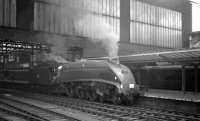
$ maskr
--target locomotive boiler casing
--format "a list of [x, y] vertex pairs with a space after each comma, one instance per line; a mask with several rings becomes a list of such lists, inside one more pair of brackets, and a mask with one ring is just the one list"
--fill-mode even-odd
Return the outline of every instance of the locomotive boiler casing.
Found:
[[60, 80], [60, 82], [67, 84], [65, 85], [70, 85], [74, 83], [77, 86], [70, 89], [72, 90], [78, 87], [84, 90], [87, 88], [93, 87], [93, 89], [88, 91], [94, 91], [98, 94], [100, 95], [104, 95], [108, 98], [113, 95], [124, 96], [130, 98], [133, 96], [138, 94], [139, 87], [136, 83], [135, 79], [131, 71], [125, 66], [121, 64], [110, 63], [110, 62], [102, 60], [101, 61], [97, 60], [87, 60], [83, 61], [70, 63], [63, 65], [63, 66], [59, 73], [60, 73], [58, 80]]

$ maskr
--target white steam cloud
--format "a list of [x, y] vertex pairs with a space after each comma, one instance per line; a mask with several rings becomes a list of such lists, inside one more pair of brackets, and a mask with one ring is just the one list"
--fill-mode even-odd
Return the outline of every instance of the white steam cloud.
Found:
[[100, 43], [105, 49], [108, 54], [108, 56], [112, 58], [117, 57], [118, 53], [118, 46], [119, 36], [112, 31], [112, 26], [107, 23], [106, 23], [105, 19], [100, 16], [95, 15], [91, 14], [87, 14], [87, 15], [77, 21], [76, 20], [76, 24], [75, 28], [78, 33], [82, 33], [85, 36], [89, 37], [91, 41], [97, 44]]
[[48, 61], [52, 62], [63, 63], [68, 63], [68, 61], [67, 61], [62, 57], [58, 55], [56, 55], [52, 53], [48, 53], [42, 52], [44, 53], [40, 53], [36, 55], [37, 59], [38, 60], [44, 62], [48, 62], [46, 61], [50, 62]]
[[[46, 17], [45, 20], [47, 20], [46, 23], [50, 23], [55, 20], [56, 24], [56, 27], [58, 27], [54, 29], [61, 29], [62, 32], [64, 28], [65, 33], [61, 32], [62, 34], [79, 36], [83, 36], [89, 38], [90, 41], [96, 44], [98, 44], [102, 46], [105, 50], [109, 57], [113, 58], [117, 57], [118, 53], [119, 34], [116, 34], [113, 30], [113, 26], [107, 21], [106, 20], [107, 18], [103, 15], [99, 14], [96, 8], [98, 7], [102, 11], [104, 12], [108, 10], [106, 6], [101, 4], [105, 4], [105, 2], [101, 2], [94, 0], [53, 0], [51, 1], [57, 3], [55, 4], [60, 4], [59, 6], [55, 5], [56, 6], [46, 6], [46, 5], [43, 7], [51, 7], [51, 9], [55, 12], [48, 12], [44, 14], [46, 15], [41, 17]], [[64, 58], [66, 58], [67, 49], [66, 45], [70, 48], [69, 43], [66, 43], [69, 36], [56, 36], [49, 34], [48, 35], [44, 35], [44, 37], [38, 37], [38, 40], [44, 40], [48, 42], [48, 43], [52, 45], [51, 49], [51, 53], [50, 55], [46, 55], [48, 60], [49, 59], [53, 59], [58, 60], [60, 59], [60, 63], [61, 61], [62, 63]], [[54, 20], [52, 20], [51, 16], [55, 16]], [[106, 8], [99, 7], [100, 6], [104, 6]], [[110, 10], [114, 10], [115, 9], [108, 9]], [[119, 10], [115, 10], [119, 12]], [[61, 56], [58, 58], [56, 57]], [[63, 59], [61, 59], [62, 56]], [[60, 33], [59, 31], [58, 34]]]
[[[106, 19], [105, 16], [99, 14], [97, 15], [95, 9], [96, 8], [100, 6], [106, 6], [101, 4], [101, 2], [94, 0], [66, 0], [64, 4], [65, 5], [63, 15], [67, 17], [67, 24], [70, 25], [71, 25], [70, 21], [73, 21], [74, 26], [73, 27], [77, 34], [78, 32], [79, 36], [83, 36], [88, 37], [90, 41], [95, 43], [97, 44], [101, 44], [101, 45], [105, 50], [107, 52], [108, 56], [112, 58], [118, 56], [118, 49], [119, 35], [114, 32], [112, 28], [114, 28], [104, 19]], [[107, 11], [107, 8], [101, 8], [101, 11]]]
[[66, 38], [59, 36], [52, 35], [48, 34], [42, 34], [34, 36], [36, 38], [34, 39], [41, 40], [45, 40], [46, 43], [48, 43], [50, 48], [50, 52], [44, 52], [37, 54], [37, 60], [44, 61], [54, 61], [60, 63], [65, 63], [69, 62], [65, 59], [66, 55], [67, 49], [65, 45], [66, 45]]
[[63, 57], [56, 55], [52, 53], [47, 54], [46, 52], [44, 55], [44, 61], [55, 61], [59, 63], [67, 63], [67, 62]]

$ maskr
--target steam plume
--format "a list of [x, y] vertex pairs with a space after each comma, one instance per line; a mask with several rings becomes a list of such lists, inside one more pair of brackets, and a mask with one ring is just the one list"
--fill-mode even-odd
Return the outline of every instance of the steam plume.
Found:
[[[67, 18], [67, 24], [71, 25], [70, 21], [72, 21], [74, 22], [74, 26], [73, 26], [76, 32], [77, 33], [81, 36], [83, 36], [88, 37], [90, 41], [95, 43], [98, 44], [100, 43], [107, 53], [109, 57], [114, 58], [112, 57], [117, 57], [118, 53], [118, 47], [119, 35], [118, 35], [112, 30], [112, 26], [107, 22], [106, 21], [104, 16], [99, 14], [97, 15], [94, 10], [96, 10], [95, 8], [100, 7], [102, 3], [98, 1], [94, 0], [73, 0], [71, 1], [67, 0], [66, 2], [65, 0], [64, 14]], [[104, 11], [108, 9], [106, 8], [101, 8], [102, 10], [100, 11]], [[79, 5], [76, 5], [78, 1]]]
[[[54, 24], [52, 28], [56, 29], [52, 31], [54, 32], [61, 33], [63, 34], [88, 37], [90, 41], [94, 43], [99, 44], [103, 47], [108, 55], [108, 56], [112, 58], [117, 57], [118, 53], [118, 47], [119, 35], [114, 32], [113, 29], [112, 25], [109, 24], [104, 15], [102, 15], [98, 12], [96, 8], [102, 9], [98, 11], [104, 11], [102, 12], [108, 11], [107, 7], [106, 6], [101, 4], [105, 4], [105, 2], [101, 2], [97, 0], [55, 0], [56, 5], [57, 4], [61, 4], [58, 6], [49, 6], [45, 5], [44, 7], [52, 7], [50, 8], [54, 11], [53, 13], [49, 12], [46, 12], [44, 17], [45, 17], [45, 23], [53, 23], [52, 22], [52, 21], [56, 23], [56, 27]], [[54, 55], [64, 57], [66, 57], [66, 54], [67, 50], [66, 45], [70, 45], [66, 43], [66, 41], [67, 37], [63, 37], [51, 35], [49, 34], [50, 35], [45, 35], [45, 38], [40, 36], [38, 40], [44, 40], [51, 44], [52, 46], [51, 51], [53, 52], [49, 55]], [[110, 11], [115, 9], [109, 9], [109, 13], [114, 13]], [[104, 6], [106, 8], [98, 7], [100, 6]], [[49, 26], [45, 24], [46, 27], [49, 28]], [[38, 14], [39, 16], [40, 14], [40, 10]], [[54, 19], [53, 21], [52, 19], [52, 15]], [[43, 23], [39, 23], [42, 25], [43, 27]], [[41, 8], [41, 5], [38, 7]], [[53, 3], [54, 0], [52, 0]], [[49, 25], [52, 26], [51, 24]]]
[[[112, 57], [117, 57], [118, 53], [118, 46], [119, 36], [115, 34], [112, 30], [112, 27], [107, 23], [106, 23], [105, 19], [100, 16], [89, 14], [87, 15], [76, 22], [75, 30], [79, 32], [79, 33], [83, 33], [83, 35], [89, 37], [92, 42], [96, 43], [100, 43], [105, 49], [108, 54], [109, 57], [114, 58]], [[91, 20], [92, 17], [92, 22]]]
[[60, 63], [67, 63], [67, 60], [65, 59], [66, 55], [67, 49], [65, 45], [66, 39], [64, 37], [56, 36], [54, 34], [54, 36], [47, 34], [41, 34], [43, 35], [38, 35], [34, 37], [38, 40], [45, 40], [50, 46], [50, 53], [44, 52], [39, 54], [37, 58], [39, 59], [37, 60], [46, 61], [54, 61]]
[[60, 56], [54, 55], [56, 54], [48, 53], [50, 54], [45, 53], [44, 56], [44, 61], [55, 61], [59, 63], [67, 63], [67, 61], [63, 58]]

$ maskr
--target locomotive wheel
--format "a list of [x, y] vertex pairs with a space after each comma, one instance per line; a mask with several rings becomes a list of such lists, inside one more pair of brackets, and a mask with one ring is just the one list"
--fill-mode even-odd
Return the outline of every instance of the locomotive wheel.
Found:
[[135, 97], [132, 96], [130, 100], [129, 98], [129, 100], [128, 103], [129, 101], [128, 105], [133, 105], [135, 100]]
[[98, 96], [98, 101], [102, 103], [104, 102], [104, 97], [99, 95]]
[[72, 90], [70, 89], [69, 88], [67, 93], [68, 97], [72, 98], [73, 96], [74, 98], [74, 94]]
[[83, 99], [85, 98], [85, 95], [83, 90], [79, 89], [77, 95], [78, 98]]
[[88, 100], [89, 100], [90, 95], [88, 91], [86, 91], [85, 94], [85, 99]]
[[67, 87], [65, 91], [66, 96], [69, 96], [69, 89]]
[[75, 98], [79, 98], [79, 89], [77, 87], [74, 92], [74, 96]]
[[114, 97], [113, 95], [111, 100], [113, 104], [117, 105], [121, 104], [121, 100], [120, 96], [118, 96], [114, 95]]
[[96, 101], [97, 99], [97, 94], [95, 92], [91, 92], [89, 95], [89, 100], [92, 101]]

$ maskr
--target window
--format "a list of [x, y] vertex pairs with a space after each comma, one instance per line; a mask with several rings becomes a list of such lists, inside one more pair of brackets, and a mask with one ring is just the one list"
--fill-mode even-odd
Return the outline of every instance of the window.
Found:
[[0, 0], [0, 26], [12, 27], [16, 27], [16, 0]]
[[[84, 33], [90, 34], [92, 33], [87, 30], [91, 28], [90, 23], [94, 23], [106, 22], [111, 28], [111, 30], [119, 35], [119, 27], [120, 21], [119, 23], [120, 11], [120, 0], [56, 0], [47, 2], [42, 0], [37, 0], [39, 1], [35, 1], [34, 8], [34, 29], [36, 30], [50, 32], [62, 34], [73, 35], [84, 36], [88, 36]], [[77, 26], [75, 22], [76, 22], [80, 19], [84, 18], [86, 13], [90, 14], [90, 18], [88, 20], [87, 24], [80, 27], [79, 26], [80, 31], [77, 31], [75, 27]], [[94, 36], [96, 35], [92, 35], [90, 36]]]
[[130, 25], [130, 42], [138, 44], [143, 44], [148, 45], [165, 47], [172, 48], [180, 48], [182, 47], [182, 43], [181, 39], [182, 35], [182, 17], [181, 13], [176, 11], [148, 4], [147, 3], [136, 0], [131, 0], [130, 3], [130, 16], [131, 20]]

